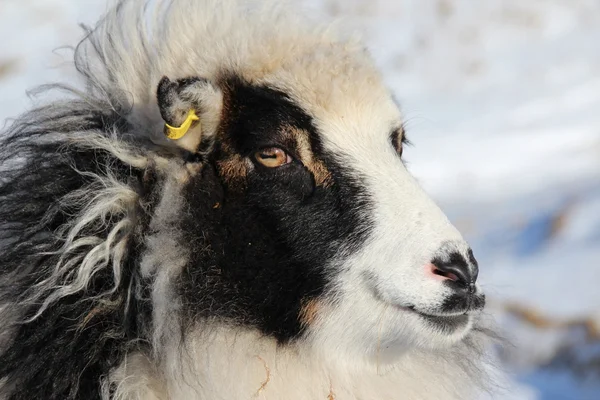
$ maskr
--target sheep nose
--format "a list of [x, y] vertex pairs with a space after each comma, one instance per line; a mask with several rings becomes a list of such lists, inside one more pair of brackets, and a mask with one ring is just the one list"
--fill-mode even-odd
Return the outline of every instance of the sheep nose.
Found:
[[455, 289], [466, 289], [470, 292], [475, 292], [475, 284], [479, 272], [477, 263], [472, 255], [470, 250], [468, 259], [458, 252], [453, 252], [442, 258], [438, 257], [434, 258], [429, 265], [430, 272], [444, 280], [448, 280]]

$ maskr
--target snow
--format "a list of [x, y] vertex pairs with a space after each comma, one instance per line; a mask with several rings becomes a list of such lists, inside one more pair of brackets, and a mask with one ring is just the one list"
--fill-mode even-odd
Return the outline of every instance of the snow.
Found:
[[33, 88], [38, 85], [60, 80], [67, 66], [69, 52], [63, 47], [76, 45], [82, 32], [77, 23], [94, 23], [107, 6], [103, 0], [87, 0], [75, 3], [69, 0], [2, 0], [0, 4], [0, 35], [3, 39], [0, 45], [0, 94], [0, 126], [6, 118], [16, 116], [31, 106], [30, 100], [25, 95], [25, 91]]
[[[404, 152], [411, 171], [471, 241], [481, 267], [481, 281], [489, 296], [490, 309], [516, 346], [505, 355], [506, 367], [514, 371], [520, 384], [511, 386], [506, 399], [600, 399], [599, 379], [583, 382], [567, 366], [548, 368], [563, 347], [585, 348], [572, 328], [542, 329], [517, 320], [506, 311], [505, 305], [514, 303], [531, 308], [554, 320], [589, 319], [600, 323], [600, 292], [597, 281], [600, 276], [600, 31], [600, 4], [595, 0], [439, 0], [433, 1], [411, 0], [309, 0], [311, 6], [335, 17], [343, 17], [349, 29], [360, 28], [405, 114], [409, 138], [415, 145]], [[68, 52], [57, 47], [76, 44], [80, 34], [76, 22], [92, 23], [106, 7], [105, 0], [70, 1], [65, 0], [0, 1], [0, 36], [7, 39], [0, 46], [0, 121], [16, 115], [31, 106], [24, 91], [40, 84], [59, 79], [67, 66]]]

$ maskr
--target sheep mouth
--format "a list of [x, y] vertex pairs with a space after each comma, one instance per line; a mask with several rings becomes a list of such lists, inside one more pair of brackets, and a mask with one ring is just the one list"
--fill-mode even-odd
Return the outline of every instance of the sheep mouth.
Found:
[[448, 313], [430, 314], [419, 310], [413, 305], [404, 305], [393, 302], [386, 299], [373, 283], [373, 277], [366, 277], [365, 282], [367, 288], [375, 299], [380, 302], [405, 312], [419, 316], [423, 321], [432, 327], [442, 332], [450, 334], [459, 329], [463, 328], [469, 324], [471, 317], [469, 310], [459, 313]]
[[434, 328], [446, 333], [451, 333], [469, 324], [471, 316], [470, 316], [468, 311], [461, 313], [449, 313], [431, 314], [420, 311], [413, 305], [402, 305], [386, 300], [374, 285], [369, 284], [370, 282], [366, 281], [367, 285], [371, 293], [376, 300], [382, 303], [393, 307], [401, 311], [419, 316], [422, 320]]
[[457, 314], [458, 313], [450, 314], [429, 314], [418, 310], [413, 306], [404, 306], [391, 303], [387, 303], [398, 309], [418, 316], [423, 320], [430, 325], [443, 331], [450, 333], [467, 325], [470, 321], [471, 317], [468, 312]]
[[392, 303], [388, 303], [397, 309], [417, 316], [428, 325], [438, 331], [447, 334], [452, 334], [458, 330], [463, 329], [470, 323], [471, 315], [467, 312], [460, 314], [430, 314], [419, 311], [413, 306], [402, 306]]
[[415, 311], [421, 318], [431, 325], [441, 330], [451, 332], [461, 328], [467, 325], [470, 321], [470, 317], [468, 313], [456, 315], [430, 315]]

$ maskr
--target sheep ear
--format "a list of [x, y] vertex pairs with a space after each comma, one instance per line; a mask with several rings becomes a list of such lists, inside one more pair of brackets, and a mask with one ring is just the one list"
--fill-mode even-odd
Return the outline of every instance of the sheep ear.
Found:
[[161, 115], [165, 123], [164, 134], [178, 146], [193, 153], [198, 153], [202, 140], [206, 140], [215, 134], [219, 124], [223, 100], [222, 91], [207, 80], [199, 77], [186, 78], [173, 81], [164, 76], [157, 86], [157, 100]]

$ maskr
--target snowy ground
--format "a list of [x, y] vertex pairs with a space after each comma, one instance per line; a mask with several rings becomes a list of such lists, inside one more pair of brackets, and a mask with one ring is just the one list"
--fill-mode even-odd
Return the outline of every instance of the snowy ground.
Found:
[[[506, 395], [511, 399], [600, 399], [600, 289], [600, 125], [600, 3], [596, 0], [378, 0], [309, 0], [312, 5], [365, 31], [365, 36], [405, 112], [410, 140], [416, 145], [405, 153], [412, 171], [471, 241], [481, 265], [481, 279], [490, 299], [490, 308], [516, 346], [504, 352], [507, 368], [515, 372], [521, 387]], [[24, 90], [58, 78], [65, 67], [64, 51], [51, 51], [66, 44], [75, 44], [80, 32], [75, 22], [92, 22], [105, 8], [105, 0], [1, 0], [0, 11], [0, 121], [20, 113], [30, 105]]]

